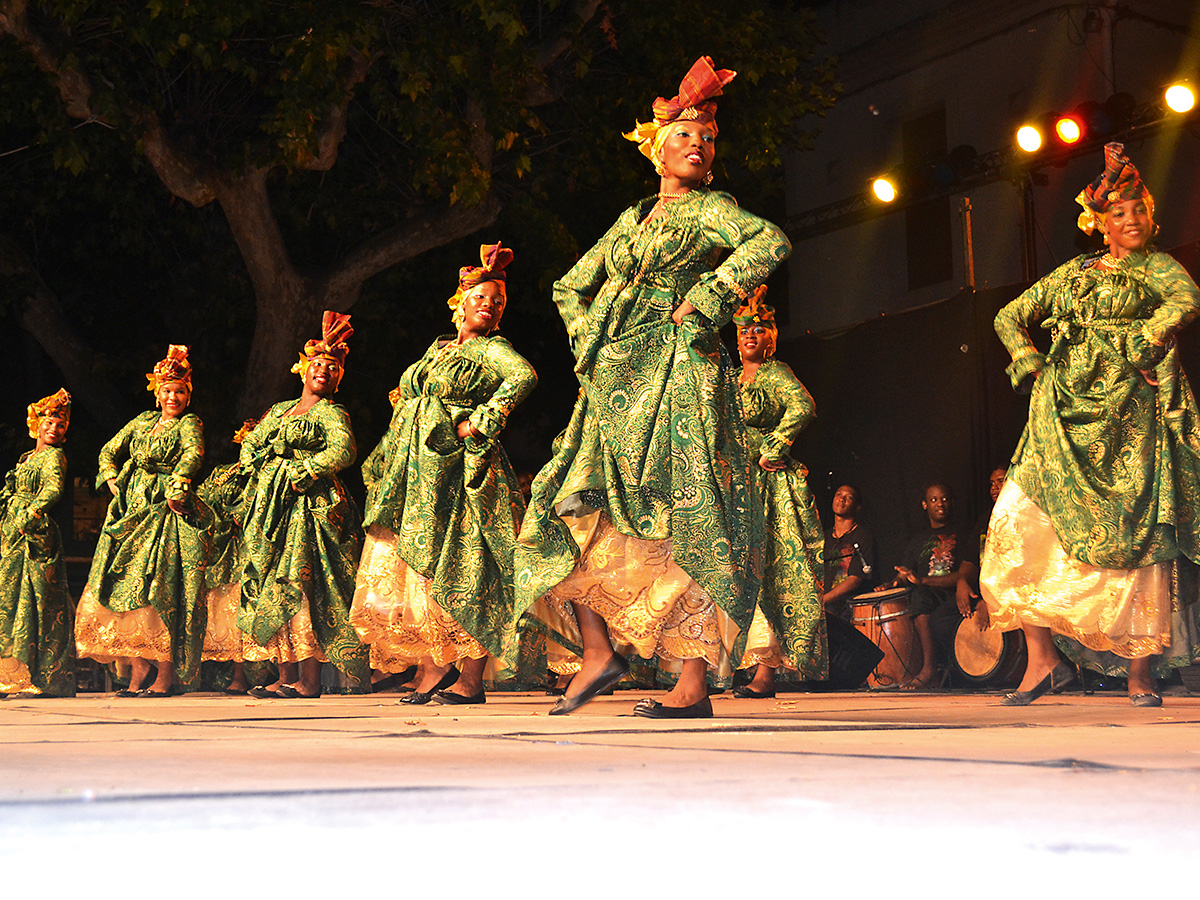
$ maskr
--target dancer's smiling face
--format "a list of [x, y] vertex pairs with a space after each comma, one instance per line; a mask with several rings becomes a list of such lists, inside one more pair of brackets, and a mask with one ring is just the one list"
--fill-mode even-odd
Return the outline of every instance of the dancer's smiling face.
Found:
[[716, 133], [711, 126], [691, 120], [681, 120], [667, 125], [668, 133], [662, 145], [661, 154], [662, 165], [666, 175], [675, 177], [683, 184], [694, 187], [700, 185], [711, 168], [715, 155]]

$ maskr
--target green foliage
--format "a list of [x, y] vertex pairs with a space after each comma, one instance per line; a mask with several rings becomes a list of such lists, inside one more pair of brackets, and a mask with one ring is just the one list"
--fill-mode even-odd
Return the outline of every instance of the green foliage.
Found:
[[[131, 404], [144, 402], [139, 379], [169, 341], [193, 344], [197, 370], [196, 402], [210, 425], [214, 450], [235, 424], [232, 407], [253, 327], [255, 299], [222, 216], [214, 206], [198, 210], [169, 196], [138, 149], [139, 128], [148, 113], [158, 117], [175, 143], [215, 172], [234, 173], [249, 165], [270, 166], [272, 203], [292, 258], [304, 272], [320, 276], [353, 248], [425, 209], [477, 202], [492, 191], [505, 205], [494, 230], [433, 251], [368, 282], [353, 314], [363, 324], [340, 398], [368, 431], [387, 423], [380, 396], [446, 323], [444, 304], [458, 266], [474, 260], [480, 240], [500, 238], [518, 250], [506, 330], [535, 363], [566, 374], [565, 339], [547, 295], [551, 284], [630, 202], [655, 190], [652, 168], [620, 134], [649, 117], [653, 97], [673, 94], [685, 70], [701, 53], [740, 73], [721, 100], [716, 185], [756, 212], [782, 216], [781, 158], [786, 149], [804, 147], [812, 120], [831, 104], [836, 88], [808, 7], [787, 0], [605, 1], [558, 61], [544, 71], [538, 67], [538, 46], [572, 26], [575, 7], [564, 0], [201, 0], [41, 0], [35, 18], [66, 63], [80, 65], [94, 89], [90, 107], [112, 127], [69, 119], [54, 84], [10, 38], [0, 38], [0, 221], [19, 239], [84, 336], [109, 354], [105, 374], [130, 387]], [[347, 97], [346, 74], [364, 57], [371, 65], [353, 93], [336, 164], [324, 172], [307, 168], [330, 115]], [[564, 414], [541, 403], [532, 446], [547, 442]], [[542, 396], [559, 389], [569, 404], [572, 378], [543, 378]], [[11, 301], [0, 316], [11, 324]]]

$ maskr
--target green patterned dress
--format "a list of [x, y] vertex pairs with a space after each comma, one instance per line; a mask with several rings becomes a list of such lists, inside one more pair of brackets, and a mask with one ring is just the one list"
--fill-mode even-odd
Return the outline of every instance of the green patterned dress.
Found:
[[[996, 625], [1013, 628], [1022, 623], [1045, 625], [1094, 649], [1128, 658], [1157, 653], [1170, 642], [1171, 562], [1181, 555], [1200, 561], [1200, 427], [1195, 399], [1180, 366], [1173, 336], [1200, 313], [1200, 293], [1181, 265], [1165, 253], [1142, 251], [1128, 254], [1115, 269], [1105, 268], [1097, 255], [1082, 256], [1062, 266], [1007, 305], [996, 317], [996, 331], [1014, 359], [1008, 370], [1015, 387], [1033, 384], [1028, 421], [990, 524], [981, 580]], [[1042, 575], [1030, 565], [1048, 551], [1035, 538], [1039, 514], [1053, 527], [1047, 542], [1058, 557]], [[1038, 320], [1052, 332], [1052, 345], [1045, 357], [1037, 352], [1025, 329]]]
[[[93, 558], [89, 579], [78, 609], [76, 624], [77, 653], [103, 661], [137, 657], [174, 663], [177, 682], [188, 683], [196, 679], [206, 623], [204, 589], [210, 515], [191, 489], [191, 480], [201, 468], [204, 452], [202, 420], [191, 414], [164, 421], [158, 434], [153, 433], [161, 418], [156, 410], [138, 415], [100, 450], [96, 488], [107, 491], [106, 482], [115, 478], [117, 492], [109, 506]], [[180, 516], [168, 508], [168, 498], [184, 502], [189, 512]]]
[[[513, 588], [513, 555], [524, 506], [515, 475], [498, 437], [510, 413], [536, 387], [536, 373], [504, 337], [473, 337], [460, 345], [441, 337], [404, 374], [396, 391], [390, 428], [362, 467], [368, 494], [365, 523], [370, 529], [355, 596], [354, 621], [364, 639], [372, 644], [372, 665], [393, 671], [428, 655], [443, 665], [467, 657], [480, 658], [482, 649], [506, 666], [514, 665], [518, 648], [517, 623], [525, 607], [515, 604]], [[419, 575], [420, 598], [413, 603], [401, 584], [410, 576], [405, 568]], [[456, 425], [467, 420], [480, 434], [459, 439]], [[437, 608], [417, 608], [432, 602]]]
[[[763, 502], [766, 533], [762, 583], [757, 606], [773, 634], [758, 635], [758, 611], [741, 667], [762, 663], [772, 667], [780, 665], [797, 670], [801, 680], [828, 678], [827, 639], [822, 599], [823, 579], [822, 556], [824, 537], [816, 506], [806, 481], [807, 468], [787, 455], [796, 437], [816, 417], [813, 398], [787, 365], [771, 358], [760, 365], [753, 378], [739, 388], [751, 457], [754, 461], [759, 492]], [[760, 457], [788, 464], [784, 470], [769, 471], [756, 464]], [[780, 661], [772, 651], [772, 636], [786, 659]]]
[[246, 642], [245, 658], [292, 662], [323, 657], [336, 665], [359, 690], [367, 684], [367, 652], [348, 620], [361, 539], [358, 512], [337, 474], [354, 463], [356, 447], [348, 416], [342, 407], [322, 398], [302, 415], [286, 415], [298, 403], [297, 399], [273, 405], [243, 442], [239, 462], [251, 480], [243, 528], [241, 555], [244, 565], [238, 626], [254, 640]]
[[[574, 573], [580, 558], [579, 536], [559, 513], [568, 508], [600, 510], [619, 534], [644, 541], [669, 542], [670, 557], [728, 617], [743, 636], [750, 623], [758, 591], [758, 554], [762, 538], [762, 505], [755, 496], [733, 369], [717, 331], [791, 250], [785, 235], [770, 223], [740, 209], [728, 194], [696, 189], [666, 207], [660, 218], [645, 222], [657, 199], [648, 197], [625, 211], [613, 226], [554, 287], [554, 299], [568, 331], [581, 390], [569, 424], [557, 443], [556, 454], [534, 481], [531, 504], [521, 530], [516, 559], [518, 603], [534, 602]], [[685, 299], [698, 310], [676, 326], [671, 314]]]
[[54, 696], [75, 696], [73, 609], [67, 590], [59, 529], [49, 513], [64, 490], [67, 464], [64, 452], [56, 446], [25, 453], [6, 477], [0, 496], [0, 693], [23, 692]]
[[197, 490], [197, 494], [213, 515], [210, 533], [211, 548], [206, 570], [206, 591], [207, 625], [202, 655], [203, 660], [243, 661], [243, 634], [236, 623], [240, 608], [240, 583], [242, 576], [242, 520], [245, 514], [249, 475], [238, 462], [214, 468]]

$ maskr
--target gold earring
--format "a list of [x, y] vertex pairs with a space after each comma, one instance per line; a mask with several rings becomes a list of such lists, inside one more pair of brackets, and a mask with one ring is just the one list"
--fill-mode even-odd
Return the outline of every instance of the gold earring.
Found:
[[702, 184], [706, 186], [711, 184], [713, 180], [713, 175], [710, 169], [701, 180]]

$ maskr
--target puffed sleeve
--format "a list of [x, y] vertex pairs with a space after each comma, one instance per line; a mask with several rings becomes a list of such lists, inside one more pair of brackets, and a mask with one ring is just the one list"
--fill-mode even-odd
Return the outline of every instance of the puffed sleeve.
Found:
[[488, 400], [476, 408], [469, 417], [469, 422], [490, 444], [504, 428], [510, 412], [527, 397], [537, 384], [537, 376], [531, 365], [503, 337], [489, 338], [485, 364], [503, 379]]
[[739, 307], [791, 252], [791, 245], [785, 234], [777, 226], [740, 208], [730, 195], [722, 193], [714, 193], [705, 199], [701, 217], [701, 227], [714, 246], [730, 250], [730, 254], [714, 271], [704, 274], [684, 298], [717, 327], [727, 324]]
[[1158, 302], [1155, 311], [1129, 339], [1127, 350], [1132, 364], [1144, 369], [1151, 368], [1162, 360], [1171, 341], [1179, 331], [1194, 319], [1200, 311], [1200, 295], [1194, 282], [1183, 267], [1171, 255], [1153, 252], [1148, 260], [1144, 274], [1149, 288], [1156, 296]]
[[289, 480], [300, 491], [305, 491], [322, 478], [335, 474], [353, 465], [357, 453], [355, 440], [348, 415], [342, 407], [325, 400], [319, 402], [318, 420], [325, 436], [325, 447], [311, 456], [289, 459], [286, 463]]
[[172, 472], [166, 492], [168, 499], [179, 500], [185, 499], [191, 489], [191, 481], [203, 465], [204, 449], [203, 424], [197, 416], [189, 414], [182, 417], [179, 423], [178, 439], [181, 451], [179, 459]]
[[142, 414], [129, 422], [108, 442], [100, 450], [98, 460], [99, 469], [95, 485], [97, 490], [109, 480], [116, 477], [119, 473], [118, 461], [128, 453], [128, 446], [131, 440], [135, 429], [138, 424], [148, 414]]
[[555, 282], [553, 289], [553, 299], [566, 328], [573, 352], [577, 355], [587, 328], [588, 311], [593, 300], [608, 277], [606, 262], [613, 241], [629, 227], [629, 219], [635, 214], [628, 209], [598, 242], [590, 248], [562, 278]]
[[811, 395], [786, 364], [778, 363], [771, 366], [767, 388], [771, 392], [773, 401], [782, 406], [784, 411], [778, 425], [764, 437], [759, 453], [774, 462], [787, 459], [788, 451], [795, 439], [815, 417], [815, 404]]
[[1045, 365], [1046, 357], [1038, 351], [1028, 333], [1028, 326], [1046, 317], [1052, 309], [1054, 291], [1062, 288], [1062, 283], [1071, 267], [1077, 267], [1077, 261], [1072, 261], [1044, 277], [1002, 308], [994, 318], [994, 329], [1013, 360], [1006, 369], [1014, 389], [1022, 393], [1029, 393], [1033, 379]]
[[65, 488], [67, 461], [62, 449], [55, 447], [39, 455], [39, 490], [27, 507], [25, 521], [19, 524], [18, 528], [23, 534], [37, 529], [42, 519], [59, 500]]

